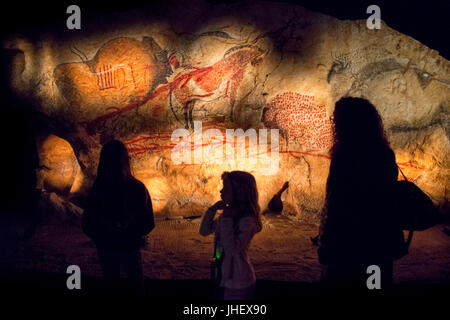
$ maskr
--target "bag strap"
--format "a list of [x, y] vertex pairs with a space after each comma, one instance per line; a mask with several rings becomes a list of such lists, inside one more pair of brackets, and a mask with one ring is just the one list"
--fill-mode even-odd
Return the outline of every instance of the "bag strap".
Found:
[[412, 239], [414, 230], [409, 230], [408, 238], [407, 239], [406, 243], [406, 247], [408, 250], [411, 243]]
[[[414, 230], [409, 230], [409, 231], [406, 243], [406, 251], [408, 252], [410, 245], [412, 241]], [[407, 177], [406, 176], [398, 165], [397, 166], [398, 169], [402, 175], [404, 179], [404, 181], [408, 181]]]
[[407, 177], [405, 175], [399, 166], [397, 165], [398, 170], [399, 170], [403, 177], [405, 181], [408, 181]]

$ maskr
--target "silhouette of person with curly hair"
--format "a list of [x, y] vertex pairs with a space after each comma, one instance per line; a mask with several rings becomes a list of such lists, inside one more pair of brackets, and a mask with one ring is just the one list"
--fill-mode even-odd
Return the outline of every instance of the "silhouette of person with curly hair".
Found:
[[334, 112], [334, 144], [331, 150], [331, 161], [326, 188], [326, 197], [321, 225], [319, 230], [318, 249], [319, 262], [325, 266], [322, 275], [322, 282], [329, 293], [347, 288], [350, 293], [368, 291], [366, 283], [369, 276], [366, 271], [369, 265], [378, 265], [381, 270], [381, 289], [388, 289], [393, 283], [393, 261], [398, 247], [403, 239], [403, 232], [395, 225], [393, 211], [393, 190], [398, 174], [395, 156], [385, 135], [381, 118], [376, 109], [370, 102], [362, 98], [341, 98], [336, 104]]

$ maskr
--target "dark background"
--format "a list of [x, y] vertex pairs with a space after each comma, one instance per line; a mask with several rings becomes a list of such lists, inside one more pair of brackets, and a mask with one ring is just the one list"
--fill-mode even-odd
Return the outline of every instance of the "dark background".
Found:
[[[370, 15], [366, 13], [368, 5], [377, 4], [381, 10], [381, 19], [394, 29], [410, 36], [431, 48], [437, 50], [446, 60], [450, 58], [449, 45], [450, 21], [450, 1], [430, 0], [420, 2], [408, 1], [349, 1], [276, 0], [272, 2], [285, 2], [300, 5], [308, 9], [330, 15], [342, 20], [347, 19], [366, 19]], [[171, 0], [159, 1], [137, 1], [133, 0], [110, 2], [98, 1], [64, 1], [59, 3], [41, 2], [25, 3], [21, 1], [12, 1], [1, 4], [1, 14], [0, 23], [2, 35], [19, 32], [28, 33], [39, 33], [44, 31], [63, 32], [69, 32], [66, 28], [66, 20], [68, 16], [65, 11], [70, 4], [78, 4], [81, 9], [82, 32], [91, 30], [83, 30], [83, 21], [90, 21], [89, 25], [95, 25], [96, 20], [100, 22], [102, 17], [110, 13], [136, 8], [142, 8], [155, 12], [162, 12], [154, 9], [161, 6], [170, 6]], [[243, 1], [205, 0], [211, 4], [244, 2]], [[185, 0], [186, 6], [195, 6], [196, 1]]]

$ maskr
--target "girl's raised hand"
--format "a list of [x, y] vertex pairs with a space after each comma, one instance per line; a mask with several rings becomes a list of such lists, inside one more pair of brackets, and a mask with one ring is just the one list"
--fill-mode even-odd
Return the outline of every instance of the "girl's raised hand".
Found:
[[209, 210], [215, 211], [220, 210], [222, 210], [226, 208], [226, 205], [224, 201], [220, 200], [221, 201], [217, 201], [214, 205], [209, 208]]

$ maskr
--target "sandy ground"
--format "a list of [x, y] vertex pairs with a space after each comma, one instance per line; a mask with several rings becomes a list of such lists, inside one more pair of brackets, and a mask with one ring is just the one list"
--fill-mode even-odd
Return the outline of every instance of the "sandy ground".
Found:
[[[321, 268], [317, 261], [316, 247], [311, 245], [310, 237], [315, 236], [317, 231], [316, 225], [302, 223], [286, 216], [273, 216], [263, 220], [264, 226], [263, 231], [256, 235], [251, 244], [250, 255], [258, 279], [282, 281], [319, 282]], [[148, 238], [148, 246], [142, 252], [145, 277], [152, 279], [207, 279], [209, 275], [209, 263], [213, 245], [213, 236], [203, 237], [198, 234], [200, 219], [192, 219], [166, 220], [157, 218], [155, 228]], [[15, 270], [64, 274], [68, 265], [77, 264], [85, 276], [101, 276], [95, 245], [82, 233], [79, 220], [54, 218], [49, 219], [39, 227], [33, 238], [20, 244], [11, 257]], [[450, 237], [443, 233], [441, 225], [425, 231], [415, 233], [409, 255], [396, 262], [395, 269], [395, 282], [405, 284], [417, 284], [446, 285], [450, 284]]]

